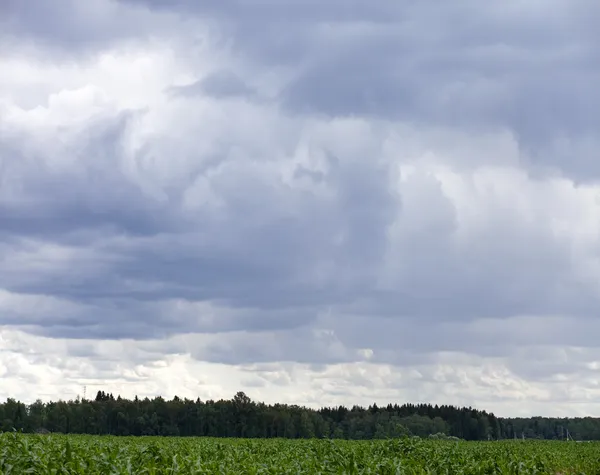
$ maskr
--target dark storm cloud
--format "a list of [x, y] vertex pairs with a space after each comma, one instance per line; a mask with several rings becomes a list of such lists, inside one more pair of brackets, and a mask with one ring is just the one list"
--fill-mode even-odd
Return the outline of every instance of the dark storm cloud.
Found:
[[[169, 112], [170, 129], [142, 135], [143, 145], [135, 152], [125, 150], [129, 134], [146, 112], [130, 112], [85, 123], [71, 142], [25, 152], [36, 137], [0, 125], [1, 177], [15, 189], [0, 202], [0, 287], [16, 294], [15, 310], [2, 313], [0, 323], [59, 338], [160, 338], [187, 333], [230, 333], [232, 340], [213, 341], [192, 353], [199, 358], [230, 363], [295, 359], [312, 363], [354, 361], [356, 348], [374, 348], [376, 362], [422, 361], [423, 353], [447, 350], [505, 357], [489, 332], [469, 326], [483, 318], [501, 321], [520, 315], [565, 314], [590, 319], [600, 301], [594, 287], [582, 285], [569, 240], [556, 235], [552, 213], [542, 201], [526, 219], [517, 214], [520, 203], [505, 194], [478, 210], [480, 222], [459, 238], [463, 218], [435, 178], [426, 173], [395, 183], [396, 164], [409, 161], [403, 143], [384, 161], [382, 144], [392, 133], [376, 134], [383, 121], [400, 121], [418, 127], [439, 126], [475, 135], [482, 131], [511, 130], [534, 165], [555, 166], [578, 178], [590, 178], [600, 173], [595, 135], [600, 125], [600, 96], [595, 92], [600, 66], [594, 47], [600, 39], [591, 19], [600, 11], [594, 2], [486, 4], [482, 2], [302, 1], [176, 1], [92, 2], [89, 11], [78, 2], [41, 2], [37, 13], [14, 0], [0, 6], [9, 34], [49, 41], [58, 49], [97, 48], [131, 37], [142, 39], [158, 24], [162, 35], [178, 35], [162, 12], [218, 23], [223, 40], [232, 39], [232, 54], [251, 71], [289, 73], [275, 104], [252, 103], [252, 107], [277, 107], [277, 118], [246, 110], [227, 109], [214, 117], [201, 115], [206, 95], [230, 108], [230, 98], [257, 99], [255, 81], [240, 70], [206, 67], [191, 86], [166, 88], [180, 108]], [[36, 313], [19, 310], [19, 297], [34, 295], [61, 297], [61, 301]], [[302, 135], [313, 138], [305, 154], [326, 164], [288, 166]], [[325, 326], [335, 330], [338, 340], [317, 339], [309, 329], [327, 309], [333, 315]], [[481, 164], [497, 164], [485, 149], [460, 167], [450, 160], [447, 167], [468, 173]], [[217, 204], [203, 196], [189, 209], [185, 196], [198, 182], [206, 183]], [[373, 127], [344, 129], [332, 121], [341, 115], [362, 118]], [[585, 335], [542, 334], [548, 344], [585, 342]], [[419, 154], [442, 153], [424, 132]], [[526, 342], [515, 328], [503, 335], [507, 347]], [[64, 159], [74, 154], [73, 166], [48, 167], [53, 155]], [[517, 189], [525, 203], [541, 198], [525, 194], [532, 181]], [[320, 120], [323, 130], [303, 129], [302, 121]], [[379, 145], [362, 147], [352, 141], [363, 135]], [[399, 346], [412, 351], [415, 359], [394, 350]], [[202, 147], [213, 140], [217, 144], [206, 153]], [[273, 338], [259, 333], [280, 330]], [[76, 257], [60, 261], [60, 252]], [[473, 193], [474, 200], [490, 197]]]
[[[298, 190], [293, 190], [234, 163], [210, 181], [225, 205], [216, 216], [203, 209], [190, 213], [179, 207], [182, 190], [174, 189], [170, 206], [160, 206], [133, 187], [119, 200], [119, 184], [130, 183], [116, 166], [126, 121], [116, 116], [113, 127], [101, 122], [91, 126], [86, 136], [99, 138], [89, 142], [87, 164], [92, 180], [82, 183], [77, 173], [51, 188], [51, 174], [34, 169], [22, 169], [22, 191], [52, 219], [46, 221], [25, 213], [19, 202], [5, 205], [5, 216], [20, 216], [20, 220], [5, 220], [4, 234], [12, 238], [13, 250], [22, 250], [15, 237], [40, 239], [93, 252], [86, 258], [47, 273], [4, 267], [0, 285], [10, 291], [57, 296], [83, 306], [64, 316], [59, 309], [28, 321], [22, 314], [5, 314], [2, 321], [45, 336], [77, 338], [159, 338], [186, 332], [262, 331], [309, 326], [319, 311], [331, 307], [340, 317], [332, 323], [348, 348], [364, 346], [384, 347], [369, 340], [370, 328], [385, 328], [385, 319], [413, 322], [468, 322], [479, 318], [559, 312], [592, 315], [598, 296], [578, 290], [576, 282], [571, 283], [567, 250], [547, 237], [550, 233], [541, 220], [521, 229], [506, 212], [489, 207], [494, 222], [464, 250], [451, 245], [451, 237], [458, 227], [453, 205], [430, 178], [420, 176], [403, 184], [397, 197], [386, 184], [391, 172], [387, 165], [376, 165], [367, 152], [355, 159], [340, 152], [328, 154], [329, 170], [315, 182], [328, 187], [335, 199], [324, 201]], [[408, 232], [395, 243], [400, 261], [387, 290], [377, 290], [376, 282], [390, 245], [387, 232], [398, 217]], [[431, 351], [469, 346], [460, 339], [427, 338], [428, 332], [405, 331], [394, 343], [410, 342], [411, 348]], [[272, 348], [250, 339], [229, 356], [246, 361], [276, 359], [284, 347]], [[164, 303], [174, 298], [213, 302], [222, 308], [215, 310], [215, 319], [203, 320], [203, 310], [179, 312]], [[139, 205], [151, 206], [148, 218], [153, 228], [139, 226]], [[210, 346], [203, 358], [217, 361], [225, 350]], [[330, 271], [320, 277], [317, 271], [324, 261], [331, 264]], [[357, 314], [366, 317], [360, 324], [353, 324], [346, 316]], [[356, 355], [344, 353], [326, 361], [351, 360]], [[81, 214], [81, 219], [69, 219], [71, 206]], [[240, 309], [240, 313], [229, 317], [223, 309]], [[44, 201], [37, 194], [46, 190], [51, 199]], [[89, 199], [88, 212], [80, 207]]]
[[[386, 169], [343, 156], [330, 159], [331, 169], [322, 179], [334, 198], [327, 202], [264, 177], [252, 174], [234, 162], [210, 182], [225, 205], [217, 216], [202, 208], [189, 213], [181, 207], [182, 194], [192, 179], [184, 178], [181, 186], [167, 189], [166, 201], [155, 201], [123, 174], [123, 141], [129, 126], [128, 118], [119, 116], [89, 123], [82, 134], [87, 140], [59, 146], [60, 154], [79, 153], [72, 167], [44, 168], [43, 156], [24, 155], [18, 141], [30, 138], [13, 133], [5, 136], [7, 147], [14, 151], [5, 158], [4, 176], [14, 184], [18, 181], [18, 196], [1, 204], [2, 235], [7, 247], [25, 255], [21, 264], [4, 263], [0, 286], [18, 294], [52, 295], [82, 306], [65, 316], [60, 308], [29, 319], [21, 313], [5, 314], [2, 321], [38, 334], [76, 338], [149, 338], [196, 331], [261, 330], [302, 326], [313, 320], [320, 306], [349, 302], [364, 285], [368, 285], [385, 250], [385, 229], [397, 207], [397, 200], [382, 183], [387, 175]], [[213, 302], [243, 311], [240, 317], [230, 318], [220, 315], [208, 324], [196, 322], [193, 312], [180, 319], [174, 311], [161, 303], [173, 298]], [[27, 269], [29, 262], [38, 264], [37, 248], [24, 244], [32, 239], [76, 253], [70, 266], [50, 262], [40, 270]], [[332, 266], [325, 276], [313, 280], [314, 272], [325, 259]], [[333, 242], [334, 235], [342, 235], [341, 241]]]
[[123, 146], [123, 138], [133, 114], [125, 114], [99, 120], [86, 125], [81, 134], [86, 141], [73, 144], [64, 143], [58, 136], [54, 140], [59, 146], [59, 153], [65, 161], [74, 164], [58, 169], [44, 169], [47, 150], [28, 151], [18, 144], [33, 139], [26, 135], [14, 133], [0, 133], [0, 153], [2, 157], [2, 172], [8, 187], [14, 187], [20, 196], [13, 201], [0, 202], [0, 237], [14, 235], [55, 239], [77, 243], [82, 232], [84, 239], [89, 237], [85, 232], [95, 228], [135, 235], [150, 235], [160, 232], [164, 232], [177, 225], [168, 211], [168, 204], [153, 202], [144, 198], [140, 189], [117, 171]]
[[[83, 279], [77, 269], [62, 271], [51, 279], [33, 274], [22, 281], [6, 274], [1, 280], [4, 287], [12, 291], [48, 294], [83, 302], [131, 297], [144, 301], [154, 301], [173, 297], [194, 300], [213, 300], [237, 307], [259, 308], [268, 313], [269, 309], [302, 308], [348, 301], [348, 285], [358, 290], [370, 280], [369, 271], [381, 257], [387, 208], [394, 203], [385, 190], [375, 189], [379, 182], [364, 180], [357, 190], [364, 190], [355, 196], [349, 193], [353, 174], [357, 179], [362, 172], [349, 169], [336, 178], [340, 199], [328, 208], [318, 208], [318, 203], [306, 203], [294, 218], [281, 218], [276, 210], [270, 213], [259, 208], [247, 207], [233, 195], [224, 220], [206, 217], [183, 229], [170, 228], [169, 223], [185, 222], [185, 216], [178, 219], [175, 211], [156, 206], [147, 217], [157, 228], [144, 228], [135, 202], [144, 203], [138, 194], [132, 193], [126, 206], [118, 200], [119, 206], [102, 212], [103, 201], [92, 201], [89, 210], [82, 209], [80, 196], [89, 198], [94, 190], [116, 189], [98, 173], [90, 190], [68, 190], [71, 199], [48, 201], [42, 209], [34, 208], [37, 214], [28, 214], [20, 207], [9, 207], [4, 213], [4, 234], [49, 239], [64, 245], [84, 246], [87, 239], [96, 239], [103, 252], [86, 262], [86, 269], [98, 268]], [[311, 269], [322, 259], [334, 260], [336, 270], [347, 268], [342, 285], [328, 278], [326, 282], [310, 282]], [[267, 193], [259, 202], [266, 203], [286, 196], [268, 198], [273, 190], [255, 188], [254, 193]], [[348, 236], [341, 245], [333, 245], [330, 235], [341, 231]], [[139, 318], [139, 311], [122, 309], [122, 313], [135, 321]], [[128, 220], [126, 215], [121, 223], [119, 217], [130, 212], [134, 219]], [[110, 236], [128, 236], [111, 241]], [[132, 288], [124, 282], [136, 282]], [[252, 327], [251, 320], [243, 324]], [[145, 319], [152, 316], [144, 311]], [[106, 269], [107, 255], [111, 256]], [[112, 329], [111, 321], [104, 321]], [[310, 319], [311, 310], [305, 318]]]
[[[283, 93], [284, 103], [294, 111], [324, 113], [331, 115], [363, 115], [396, 119], [412, 122], [467, 127], [475, 130], [482, 127], [506, 127], [515, 133], [524, 149], [531, 153], [535, 165], [554, 165], [582, 179], [589, 172], [596, 177], [600, 170], [589, 153], [567, 161], [564, 154], [557, 154], [548, 144], [552, 137], [568, 137], [575, 140], [583, 140], [594, 135], [600, 126], [600, 98], [595, 92], [595, 85], [600, 74], [600, 65], [593, 46], [598, 40], [597, 35], [579, 31], [565, 34], [551, 24], [527, 33], [513, 32], [510, 19], [505, 25], [490, 25], [490, 31], [497, 30], [495, 35], [485, 34], [485, 18], [481, 30], [470, 34], [459, 28], [423, 24], [424, 28], [436, 30], [433, 41], [413, 35], [403, 34], [401, 24], [398, 31], [378, 39], [357, 33], [353, 40], [315, 60]], [[531, 20], [535, 26], [546, 22], [540, 11], [539, 18]], [[518, 27], [528, 31], [532, 24], [525, 24]]]
[[536, 167], [553, 166], [580, 180], [599, 177], [600, 167], [592, 152], [581, 146], [574, 156], [553, 143], [555, 139], [587, 143], [600, 127], [600, 99], [596, 91], [600, 68], [596, 47], [600, 39], [594, 20], [600, 18], [600, 9], [594, 1], [517, 2], [496, 5], [468, 0], [449, 3], [376, 0], [372, 2], [346, 1], [311, 2], [291, 0], [279, 2], [255, 1], [248, 2], [230, 1], [208, 2], [135, 0], [159, 11], [185, 11], [219, 20], [223, 32], [241, 53], [264, 67], [286, 64], [300, 67], [301, 71], [282, 92], [282, 102], [295, 113], [324, 113], [330, 115], [362, 115], [405, 120], [410, 122], [476, 128], [505, 127], [514, 132]]

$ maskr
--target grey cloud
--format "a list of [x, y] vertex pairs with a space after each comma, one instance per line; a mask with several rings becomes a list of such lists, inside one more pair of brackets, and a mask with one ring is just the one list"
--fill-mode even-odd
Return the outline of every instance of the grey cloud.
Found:
[[597, 371], [589, 370], [588, 363], [597, 359], [597, 350], [588, 348], [583, 351], [581, 349], [561, 348], [554, 345], [541, 345], [532, 347], [521, 347], [508, 358], [508, 367], [517, 375], [529, 381], [549, 382], [558, 381], [566, 379], [575, 382], [583, 377], [597, 378]]
[[29, 151], [18, 144], [33, 139], [28, 135], [13, 133], [0, 134], [0, 152], [3, 156], [2, 177], [8, 189], [20, 190], [0, 204], [1, 235], [14, 234], [44, 238], [69, 235], [76, 241], [78, 232], [98, 228], [106, 228], [135, 235], [144, 235], [163, 232], [173, 225], [167, 204], [154, 202], [146, 198], [138, 187], [121, 174], [119, 168], [124, 136], [127, 131], [129, 121], [136, 116], [133, 112], [95, 121], [87, 125], [73, 144], [64, 142], [59, 138], [54, 139], [58, 146], [58, 152], [67, 163], [72, 162], [73, 166], [54, 169], [45, 165], [47, 150]]
[[[152, 301], [174, 297], [196, 300], [214, 300], [238, 307], [283, 310], [295, 305], [310, 321], [311, 307], [348, 299], [347, 286], [357, 287], [369, 281], [369, 272], [383, 256], [385, 225], [392, 217], [396, 199], [380, 184], [387, 172], [341, 157], [325, 181], [335, 194], [334, 200], [325, 205], [309, 195], [293, 191], [257, 175], [242, 188], [237, 185], [252, 177], [238, 165], [227, 165], [225, 155], [221, 160], [221, 174], [213, 178], [212, 185], [226, 203], [222, 215], [216, 217], [199, 210], [191, 214], [180, 209], [181, 188], [174, 187], [166, 202], [155, 202], [123, 175], [121, 143], [128, 126], [127, 119], [118, 117], [112, 124], [92, 124], [84, 131], [91, 139], [79, 155], [76, 167], [62, 175], [30, 168], [22, 156], [14, 155], [8, 160], [8, 179], [12, 168], [21, 179], [20, 190], [31, 204], [25, 208], [17, 201], [4, 203], [2, 209], [5, 237], [17, 246], [14, 236], [48, 240], [76, 250], [90, 244], [103, 251], [87, 256], [83, 268], [59, 269], [51, 275], [25, 272], [23, 268], [6, 269], [1, 280], [3, 287], [12, 291], [55, 295], [93, 305], [111, 298], [118, 307], [109, 311], [124, 323], [120, 331], [129, 336], [126, 314], [135, 322], [141, 313], [150, 320], [152, 312], [132, 307], [127, 303], [130, 298]], [[321, 256], [332, 261], [338, 267], [347, 265], [343, 284], [311, 282], [312, 267], [319, 264]], [[107, 320], [98, 334], [107, 337], [117, 331], [112, 321]], [[332, 243], [332, 235], [342, 232], [344, 240], [338, 244]], [[88, 316], [92, 320], [106, 309], [101, 306]], [[38, 164], [44, 163], [42, 158], [28, 157]], [[264, 209], [264, 203], [280, 204]], [[56, 327], [54, 333], [68, 330]]]
[[[72, 304], [79, 297], [70, 295], [70, 300], [56, 302], [52, 304], [43, 304], [42, 297], [16, 293], [16, 300], [13, 308], [5, 308], [1, 320], [4, 325], [24, 330], [32, 334], [58, 338], [83, 339], [130, 339], [139, 340], [162, 339], [188, 333], [212, 334], [234, 332], [242, 330], [249, 332], [282, 331], [289, 331], [309, 324], [316, 319], [318, 309], [309, 307], [296, 307], [271, 309], [262, 307], [237, 309], [207, 302], [180, 301], [168, 300], [147, 302], [130, 295], [127, 299], [115, 297], [104, 299], [99, 298], [96, 291], [86, 304]], [[30, 306], [37, 302], [38, 307], [36, 311]]]
[[[500, 208], [487, 208], [494, 218], [463, 249], [451, 243], [458, 226], [455, 207], [434, 179], [418, 174], [403, 184], [396, 196], [388, 186], [392, 171], [388, 163], [379, 164], [377, 148], [353, 158], [336, 149], [329, 153], [327, 173], [321, 173], [321, 182], [331, 193], [329, 200], [285, 186], [268, 174], [231, 162], [224, 156], [210, 182], [224, 204], [217, 216], [204, 209], [191, 213], [180, 207], [182, 191], [173, 186], [174, 199], [155, 207], [150, 215], [155, 228], [143, 234], [120, 213], [136, 213], [137, 204], [154, 203], [133, 186], [125, 204], [114, 201], [103, 216], [86, 216], [87, 220], [66, 222], [63, 207], [91, 199], [90, 209], [102, 209], [104, 201], [92, 198], [100, 191], [119, 189], [114, 183], [130, 183], [117, 166], [120, 133], [99, 133], [88, 162], [95, 180], [87, 186], [75, 185], [75, 194], [68, 186], [53, 188], [53, 197], [65, 193], [67, 198], [47, 201], [45, 212], [54, 218], [55, 232], [41, 231], [32, 219], [23, 219], [3, 231], [12, 238], [4, 246], [7, 253], [24, 249], [15, 236], [41, 238], [63, 245], [74, 246], [80, 253], [72, 265], [36, 272], [4, 264], [0, 285], [11, 291], [55, 295], [82, 306], [70, 315], [49, 312], [28, 322], [22, 315], [6, 313], [2, 321], [38, 334], [72, 338], [163, 338], [177, 333], [200, 332], [262, 331], [299, 328], [314, 324], [317, 313], [328, 308], [338, 317], [332, 324], [342, 337], [343, 357], [320, 352], [313, 341], [310, 362], [355, 360], [355, 349], [366, 346], [386, 351], [401, 343], [417, 353], [470, 347], [461, 335], [465, 327], [457, 326], [455, 332], [437, 334], [409, 326], [417, 320], [430, 325], [445, 322], [469, 322], [485, 317], [504, 318], [519, 314], [561, 312], [576, 315], [592, 315], [598, 297], [581, 290], [571, 278], [568, 249], [551, 238], [543, 216], [525, 227]], [[308, 334], [297, 333], [298, 351], [292, 352], [293, 344], [271, 346], [252, 340], [222, 349], [217, 345], [202, 357], [212, 360], [273, 361], [291, 353], [302, 359], [302, 346], [312, 341]], [[238, 309], [239, 313], [216, 313], [216, 320], [204, 320], [192, 310], [178, 312], [164, 303], [174, 298], [213, 302], [224, 309]], [[24, 169], [24, 191], [36, 193], [44, 187], [48, 174], [37, 174], [34, 169]], [[385, 320], [411, 323], [401, 334], [387, 328]], [[389, 263], [391, 276], [382, 284], [379, 273]], [[350, 325], [349, 315], [364, 315], [361, 325]], [[394, 223], [401, 233], [391, 241], [388, 233]], [[100, 130], [118, 130], [122, 120], [116, 117], [114, 127], [100, 126]], [[12, 214], [18, 216], [22, 208], [12, 203]], [[330, 264], [323, 274], [320, 266], [324, 261]], [[33, 261], [39, 258], [29, 249]], [[547, 288], [563, 289], [548, 293]]]
[[[556, 167], [579, 179], [597, 175], [599, 101], [595, 83], [599, 65], [592, 47], [598, 38], [584, 16], [599, 12], [592, 2], [573, 2], [570, 7], [502, 11], [480, 2], [459, 2], [449, 6], [410, 2], [144, 2], [151, 8], [195, 11], [197, 23], [217, 21], [224, 36], [232, 35], [234, 52], [253, 70], [270, 71], [280, 67], [291, 75], [276, 102], [253, 101], [239, 121], [229, 98], [257, 99], [257, 90], [241, 68], [211, 70], [193, 85], [171, 89], [173, 130], [147, 134], [138, 152], [127, 152], [125, 144], [145, 112], [131, 111], [90, 121], [72, 134], [72, 142], [30, 151], [36, 135], [0, 127], [0, 176], [5, 192], [0, 203], [0, 287], [18, 294], [61, 297], [61, 304], [29, 313], [16, 304], [1, 315], [2, 324], [58, 339], [163, 339], [201, 332], [205, 344], [187, 348], [196, 359], [233, 364], [288, 360], [314, 364], [361, 361], [360, 348], [373, 348], [372, 362], [406, 366], [435, 363], [436, 351], [458, 351], [486, 358], [507, 358], [514, 372], [531, 379], [582, 368], [540, 352], [546, 364], [521, 364], [513, 359], [522, 345], [592, 346], [598, 297], [593, 286], [584, 287], [576, 258], [590, 258], [585, 249], [575, 257], [577, 242], [555, 235], [555, 216], [543, 196], [521, 217], [518, 203], [501, 194], [472, 194], [487, 203], [470, 229], [453, 200], [417, 157], [435, 155], [435, 165], [464, 177], [479, 167]], [[70, 2], [57, 3], [44, 24], [18, 1], [2, 4], [12, 33], [52, 39], [59, 48], [84, 40], [98, 49], [130, 36], [142, 39], [152, 25], [161, 25], [161, 34], [178, 36], [169, 16], [121, 2], [125, 15], [106, 32], [86, 22], [59, 32], [72, 7], [92, 23], [92, 14]], [[495, 142], [475, 148], [475, 136], [507, 129], [517, 135], [514, 150], [497, 152]], [[438, 136], [426, 132], [436, 126], [474, 138], [448, 158]], [[206, 95], [217, 102], [226, 123], [190, 112], [202, 109]], [[46, 168], [50, 154], [78, 157], [69, 168]], [[365, 129], [346, 129], [333, 118], [352, 115], [367, 122]], [[406, 123], [423, 132], [413, 151], [400, 125]], [[549, 178], [541, 176], [537, 182], [515, 184], [525, 203], [535, 199], [525, 193]], [[398, 185], [398, 163], [421, 170]], [[204, 183], [207, 192], [188, 206], [186, 196]], [[368, 135], [369, 145], [354, 142], [361, 133]], [[385, 149], [396, 131], [398, 146]], [[545, 316], [563, 314], [569, 323]], [[74, 355], [87, 356], [81, 347], [72, 349]], [[137, 26], [130, 31], [125, 27], [133, 17]], [[313, 332], [318, 328], [335, 330], [333, 334]]]
[[176, 15], [158, 16], [143, 6], [127, 5], [117, 2], [101, 0], [90, 0], [83, 3], [76, 0], [34, 0], [27, 2], [16, 0], [5, 0], [0, 5], [0, 25], [2, 29], [0, 36], [3, 40], [3, 49], [7, 46], [19, 49], [31, 46], [51, 50], [54, 58], [66, 59], [86, 52], [103, 50], [125, 40], [149, 40], [159, 31], [166, 32], [177, 24]]
[[[114, 38], [126, 33], [136, 37], [158, 29], [167, 36], [183, 26], [184, 15], [206, 25], [218, 25], [217, 30], [244, 58], [262, 70], [286, 64], [299, 72], [284, 88], [279, 98], [290, 111], [333, 115], [360, 115], [398, 119], [418, 124], [431, 123], [473, 129], [506, 128], [513, 131], [535, 167], [553, 166], [582, 181], [599, 177], [594, 149], [588, 147], [600, 125], [600, 105], [594, 90], [600, 65], [594, 50], [600, 39], [592, 21], [600, 12], [596, 3], [586, 0], [538, 5], [517, 4], [500, 7], [467, 0], [446, 5], [380, 0], [372, 2], [303, 2], [292, 0], [281, 2], [250, 2], [228, 1], [211, 2], [132, 0], [110, 6], [99, 0], [87, 9], [65, 0], [55, 2], [44, 19], [14, 0], [4, 6], [9, 23], [21, 33], [39, 35], [50, 40], [60, 38], [65, 49], [86, 41], [99, 41], [94, 34]], [[200, 90], [219, 97], [243, 94], [248, 97], [253, 92], [233, 70], [226, 77], [210, 76], [185, 91]], [[93, 20], [107, 21], [118, 16], [119, 22], [110, 21], [110, 28], [96, 29]], [[65, 26], [63, 18], [79, 18]]]
[[[151, 7], [176, 11], [180, 9], [218, 20], [225, 36], [231, 38], [239, 51], [262, 67], [286, 64], [299, 68], [300, 72], [284, 89], [280, 98], [289, 110], [297, 113], [383, 117], [417, 123], [470, 128], [506, 128], [514, 132], [523, 148], [530, 156], [533, 167], [553, 166], [580, 180], [597, 179], [600, 170], [592, 152], [583, 145], [593, 139], [600, 125], [600, 104], [595, 90], [600, 66], [595, 50], [600, 38], [591, 20], [600, 14], [597, 3], [586, 0], [539, 5], [521, 3], [502, 7], [467, 0], [443, 5], [426, 2], [395, 2], [382, 0], [371, 2], [301, 2], [293, 0], [281, 2], [168, 2], [139, 0]], [[559, 137], [572, 143], [567, 152], [549, 145], [548, 137]]]
[[367, 4], [359, 0], [335, 0], [324, 3], [316, 0], [286, 0], [282, 2], [276, 2], [260, 0], [249, 1], [233, 0], [210, 0], [200, 3], [190, 0], [124, 0], [123, 3], [143, 4], [154, 8], [183, 10], [199, 14], [210, 14], [222, 19], [252, 23], [274, 21], [285, 21], [296, 20], [300, 22], [331, 21], [379, 21], [384, 22], [406, 10], [407, 4], [400, 2], [377, 1]]
[[[425, 47], [417, 45], [403, 46], [401, 39], [388, 38], [377, 41], [362, 37], [365, 43], [333, 54], [315, 63], [290, 84], [283, 94], [284, 102], [291, 110], [308, 113], [325, 113], [331, 115], [361, 115], [398, 119], [416, 123], [434, 123], [477, 130], [483, 126], [508, 128], [516, 134], [521, 144], [533, 156], [535, 165], [551, 164], [583, 178], [585, 172], [597, 174], [597, 169], [591, 162], [589, 154], [575, 159], [575, 168], [546, 146], [549, 136], [563, 136], [579, 141], [593, 137], [600, 124], [599, 105], [594, 89], [599, 67], [589, 46], [581, 52], [587, 59], [575, 64], [560, 54], [542, 61], [536, 59], [541, 52], [522, 53], [517, 46], [507, 52], [506, 56], [530, 55], [528, 67], [516, 59], [505, 64], [502, 71], [486, 71], [491, 60], [470, 54], [468, 46], [453, 45], [452, 37], [443, 42], [451, 46], [438, 45], [441, 51], [433, 58]], [[455, 46], [464, 49], [462, 58], [456, 58]], [[474, 37], [470, 49], [475, 50], [479, 47], [478, 39]], [[595, 38], [585, 38], [589, 45], [595, 42]]]
[[255, 388], [265, 387], [266, 385], [265, 381], [261, 379], [257, 378], [249, 378], [242, 381], [244, 386], [244, 387]]
[[248, 99], [257, 98], [257, 92], [250, 86], [238, 75], [231, 71], [221, 70], [223, 71], [217, 71], [189, 85], [171, 88], [173, 93], [185, 96], [192, 96], [201, 94], [211, 96], [217, 98], [240, 97]]
[[346, 315], [343, 319], [335, 316], [325, 321], [319, 320], [318, 324], [325, 325], [333, 329], [341, 344], [348, 348], [366, 347], [374, 350], [373, 356], [368, 360], [374, 363], [392, 364], [400, 367], [427, 364], [435, 364], [437, 351], [465, 355], [465, 359], [473, 363], [473, 358], [487, 359], [503, 363], [516, 375], [531, 381], [547, 380], [559, 374], [575, 376], [595, 373], [585, 365], [597, 359], [597, 342], [595, 338], [599, 324], [596, 320], [572, 317], [534, 316], [519, 316], [495, 319], [481, 318], [469, 323], [457, 321], [446, 322], [438, 321], [434, 323], [407, 318], [400, 319], [350, 316]]
[[216, 339], [206, 345], [191, 349], [191, 353], [194, 358], [204, 361], [210, 361], [230, 364], [267, 363], [275, 361], [281, 362], [286, 361], [290, 362], [315, 363], [335, 363], [355, 361], [356, 357], [352, 349], [344, 346], [334, 335], [316, 332], [309, 327], [293, 329], [293, 333], [277, 331], [271, 329], [267, 332], [250, 334], [240, 332]]

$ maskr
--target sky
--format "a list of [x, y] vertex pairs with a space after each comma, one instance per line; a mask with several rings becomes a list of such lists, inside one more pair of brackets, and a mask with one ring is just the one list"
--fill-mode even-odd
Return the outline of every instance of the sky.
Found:
[[0, 395], [25, 401], [69, 399], [103, 390], [124, 396], [230, 398], [240, 389], [257, 401], [316, 406], [418, 402], [472, 406], [501, 415], [600, 416], [600, 110], [599, 3], [595, 0], [509, 0], [505, 2], [409, 0], [28, 0], [0, 1]]

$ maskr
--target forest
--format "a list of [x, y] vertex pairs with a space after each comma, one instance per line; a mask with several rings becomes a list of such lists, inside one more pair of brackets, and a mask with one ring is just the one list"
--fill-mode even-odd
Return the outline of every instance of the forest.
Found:
[[93, 400], [79, 398], [67, 401], [23, 403], [10, 398], [0, 405], [0, 431], [45, 432], [76, 434], [139, 436], [147, 435], [264, 438], [294, 438], [381, 439], [411, 436], [445, 438], [454, 437], [465, 440], [534, 439], [549, 439], [600, 440], [600, 418], [560, 418], [541, 417], [521, 418], [500, 418], [491, 413], [468, 407], [461, 408], [449, 405], [413, 404], [362, 407], [356, 406], [349, 408], [343, 406], [314, 409], [294, 405], [276, 404], [270, 405], [252, 400], [241, 390], [230, 400], [206, 401], [175, 398], [167, 400], [161, 397], [128, 400], [99, 390]]

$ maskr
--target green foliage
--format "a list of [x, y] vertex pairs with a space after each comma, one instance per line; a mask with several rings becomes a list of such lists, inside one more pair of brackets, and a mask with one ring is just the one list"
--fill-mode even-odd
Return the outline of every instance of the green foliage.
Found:
[[115, 474], [163, 475], [188, 474], [340, 474], [474, 474], [600, 474], [600, 443], [583, 443], [552, 441], [511, 441], [471, 442], [406, 438], [389, 440], [357, 441], [309, 439], [303, 440], [271, 439], [237, 439], [89, 436], [85, 435], [33, 435], [12, 432], [0, 434], [0, 474]]
[[460, 408], [446, 405], [412, 404], [346, 408], [342, 406], [314, 409], [293, 405], [277, 404], [269, 405], [253, 401], [244, 392], [238, 392], [231, 400], [205, 401], [175, 398], [167, 400], [160, 397], [128, 400], [99, 390], [94, 400], [82, 399], [51, 402], [37, 401], [28, 405], [10, 398], [0, 405], [0, 432], [15, 430], [30, 433], [49, 431], [53, 433], [132, 436], [181, 436], [308, 439], [313, 437], [320, 438], [362, 440], [401, 438], [407, 436], [427, 437], [436, 433], [436, 438], [453, 437], [466, 440], [496, 440], [501, 439], [600, 440], [600, 418], [498, 418], [494, 414], [467, 407]]
[[390, 405], [380, 408], [375, 405], [365, 408], [355, 406], [350, 409], [342, 406], [317, 410], [300, 406], [279, 404], [269, 405], [252, 401], [245, 393], [239, 391], [231, 400], [205, 401], [175, 398], [167, 400], [160, 397], [129, 400], [99, 390], [94, 400], [84, 400], [49, 402], [38, 401], [29, 405], [10, 399], [0, 406], [0, 430], [9, 431], [13, 429], [29, 433], [44, 430], [54, 433], [131, 436], [187, 436], [261, 438], [326, 438], [359, 440], [396, 438], [411, 435], [425, 437], [430, 434], [441, 433], [468, 440], [497, 439], [501, 433], [498, 421], [492, 414], [468, 408], [458, 408], [450, 406], [414, 405]]

